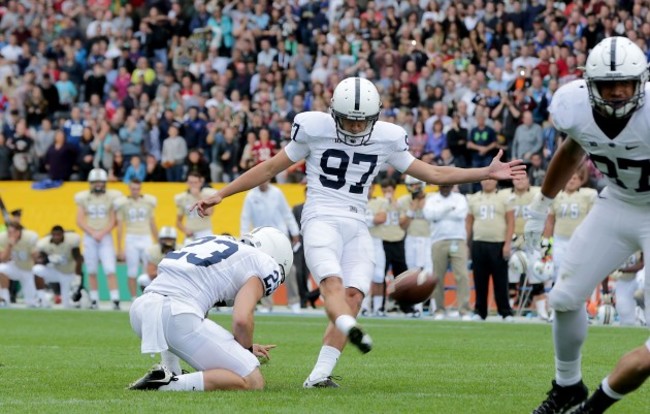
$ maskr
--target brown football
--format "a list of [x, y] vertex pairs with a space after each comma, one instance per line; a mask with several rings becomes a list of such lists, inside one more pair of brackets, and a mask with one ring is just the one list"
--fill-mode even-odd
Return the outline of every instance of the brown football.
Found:
[[388, 288], [388, 293], [390, 298], [402, 304], [416, 304], [425, 301], [432, 295], [437, 283], [437, 279], [430, 273], [424, 270], [418, 268], [416, 269], [410, 269], [397, 276]]

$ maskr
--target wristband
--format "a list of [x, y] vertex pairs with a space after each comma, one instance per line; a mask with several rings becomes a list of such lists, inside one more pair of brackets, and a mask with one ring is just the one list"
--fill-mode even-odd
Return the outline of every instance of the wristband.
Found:
[[406, 214], [406, 218], [407, 217], [411, 219], [413, 219], [415, 216], [415, 212], [412, 210], [407, 210]]

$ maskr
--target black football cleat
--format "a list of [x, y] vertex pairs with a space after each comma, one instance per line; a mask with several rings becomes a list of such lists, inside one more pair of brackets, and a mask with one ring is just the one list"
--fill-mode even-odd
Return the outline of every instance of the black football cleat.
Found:
[[588, 390], [582, 381], [573, 385], [564, 387], [557, 384], [554, 379], [552, 382], [552, 388], [547, 394], [548, 396], [546, 400], [541, 403], [539, 407], [534, 410], [531, 414], [560, 414], [571, 413], [584, 401], [588, 398]]
[[371, 337], [367, 334], [358, 326], [353, 326], [350, 330], [348, 334], [348, 338], [350, 342], [358, 348], [364, 354], [369, 352], [372, 348], [373, 343]]
[[164, 366], [156, 363], [144, 376], [128, 386], [128, 389], [133, 390], [156, 390], [165, 385], [177, 380], [173, 373]]
[[308, 377], [303, 384], [303, 388], [339, 388], [339, 385], [332, 379], [340, 379], [329, 376], [327, 377], [322, 378], [315, 380], [310, 380]]

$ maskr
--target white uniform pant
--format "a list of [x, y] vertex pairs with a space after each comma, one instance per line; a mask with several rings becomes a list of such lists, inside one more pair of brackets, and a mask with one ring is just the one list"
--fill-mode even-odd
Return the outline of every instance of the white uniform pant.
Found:
[[413, 236], [407, 235], [405, 238], [405, 258], [408, 269], [421, 268], [430, 273], [433, 271], [432, 256], [431, 257], [432, 245], [431, 240], [429, 236]]
[[73, 273], [68, 274], [61, 272], [54, 267], [38, 264], [33, 267], [32, 270], [35, 275], [44, 279], [46, 283], [60, 283], [61, 297], [63, 306], [67, 308], [72, 306], [71, 299], [71, 294], [70, 292], [72, 283], [76, 275]]
[[[172, 311], [174, 299], [151, 292], [141, 296], [134, 301], [130, 309], [130, 320], [132, 328], [137, 335], [142, 339], [143, 343], [158, 343], [185, 361], [195, 369], [201, 371], [213, 369], [225, 369], [233, 372], [243, 377], [248, 376], [253, 370], [259, 366], [259, 362], [255, 356], [236, 341], [231, 333], [211, 320], [203, 318], [191, 313], [181, 313], [174, 315]], [[160, 340], [152, 337], [160, 335]]]
[[[628, 257], [638, 250], [642, 250], [645, 257], [650, 257], [650, 206], [633, 205], [612, 198], [605, 189], [595, 202], [593, 207], [571, 238], [564, 258], [562, 262], [556, 283], [549, 295], [549, 305], [557, 311], [572, 311], [584, 306], [586, 300], [605, 277], [620, 266]], [[646, 280], [646, 290], [648, 285]]]
[[318, 284], [325, 278], [333, 276], [342, 278], [344, 286], [356, 288], [367, 296], [372, 278], [375, 261], [372, 240], [365, 222], [351, 218], [326, 216], [310, 219], [303, 223], [302, 230], [306, 263]]
[[101, 261], [105, 275], [114, 274], [116, 270], [116, 257], [112, 235], [109, 233], [98, 242], [91, 236], [87, 234], [84, 234], [83, 245], [84, 249], [83, 254], [87, 272], [90, 274], [96, 274], [99, 262]]
[[150, 235], [144, 235], [126, 234], [125, 241], [125, 256], [127, 268], [127, 276], [133, 279], [137, 277], [140, 264], [144, 270], [147, 263], [146, 251], [152, 245], [152, 241]]
[[33, 273], [29, 270], [20, 269], [12, 260], [11, 262], [0, 263], [0, 273], [6, 276], [11, 280], [20, 282], [21, 288], [22, 289], [26, 305], [31, 306], [37, 305], [36, 287]]
[[[566, 255], [569, 244], [570, 239], [563, 237], [557, 236], [553, 236], [552, 257], [554, 269], [553, 281], [556, 281], [562, 264]], [[531, 261], [530, 264], [532, 265], [535, 261]]]
[[372, 278], [372, 282], [375, 283], [383, 284], [385, 280], [386, 272], [386, 258], [382, 239], [374, 237], [372, 237], [372, 241], [373, 245], [375, 262], [374, 266], [374, 270]]
[[615, 286], [616, 310], [619, 316], [619, 320], [620, 324], [630, 326], [635, 325], [636, 321], [636, 300], [634, 299], [634, 295], [638, 287], [638, 283], [635, 277], [630, 279], [620, 279], [616, 281]]

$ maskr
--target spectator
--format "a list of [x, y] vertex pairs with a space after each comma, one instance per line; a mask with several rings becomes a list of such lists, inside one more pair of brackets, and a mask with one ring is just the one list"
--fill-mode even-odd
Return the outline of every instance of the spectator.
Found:
[[136, 116], [128, 115], [125, 125], [120, 128], [118, 134], [120, 142], [121, 152], [127, 164], [132, 156], [141, 156], [142, 154], [143, 140], [146, 133], [143, 126], [137, 122]]
[[129, 161], [129, 165], [124, 173], [123, 182], [127, 184], [134, 180], [141, 182], [145, 181], [147, 173], [146, 167], [142, 162], [140, 156], [132, 156]]
[[[485, 167], [490, 163], [495, 153], [498, 144], [495, 130], [486, 125], [486, 117], [482, 114], [476, 117], [477, 125], [470, 132], [467, 147], [471, 155], [471, 167]], [[480, 185], [475, 183], [473, 187], [475, 191], [479, 191]]]
[[186, 179], [191, 172], [200, 174], [203, 178], [205, 184], [210, 185], [211, 177], [209, 163], [205, 159], [202, 154], [198, 149], [193, 149], [188, 152], [187, 159], [185, 163], [185, 170], [184, 175]]
[[75, 107], [71, 109], [70, 119], [66, 120], [63, 125], [63, 129], [66, 136], [66, 141], [74, 146], [79, 146], [84, 128], [85, 124], [81, 116], [81, 111], [79, 107]]
[[26, 122], [28, 127], [39, 127], [43, 119], [47, 116], [48, 110], [48, 101], [43, 96], [41, 89], [37, 87], [33, 87], [30, 94], [27, 97], [25, 101]]
[[543, 163], [543, 159], [540, 153], [532, 153], [530, 160], [530, 164], [527, 168], [528, 175], [531, 186], [541, 186], [542, 183], [546, 174], [546, 169]]
[[54, 137], [55, 131], [52, 130], [52, 123], [48, 118], [44, 118], [41, 122], [40, 129], [36, 130], [34, 137], [34, 153], [36, 157], [36, 163], [37, 167], [40, 171], [44, 164], [43, 162], [46, 153], [49, 148], [54, 142]]
[[76, 147], [66, 141], [65, 134], [62, 130], [57, 130], [54, 135], [54, 142], [47, 151], [44, 161], [45, 168], [48, 173], [48, 177], [53, 180], [57, 180], [68, 181], [74, 171], [75, 163], [78, 156], [77, 149]]
[[11, 150], [6, 144], [6, 140], [4, 135], [0, 133], [0, 180], [7, 180], [11, 179], [11, 170], [10, 168], [12, 160], [11, 155]]
[[146, 173], [144, 181], [149, 182], [162, 182], [166, 181], [166, 174], [165, 169], [161, 166], [159, 162], [153, 154], [147, 154], [146, 159]]
[[121, 147], [118, 135], [107, 121], [101, 121], [101, 124], [99, 132], [95, 134], [94, 147], [96, 153], [94, 159], [94, 167], [101, 168], [107, 170], [112, 169], [114, 162], [114, 155], [119, 152]]
[[181, 182], [183, 178], [183, 165], [188, 152], [186, 142], [184, 138], [178, 135], [180, 127], [178, 124], [172, 124], [169, 128], [169, 136], [163, 143], [161, 159], [161, 165], [166, 171], [166, 179], [170, 182]]
[[188, 148], [192, 148], [201, 149], [205, 153], [209, 148], [208, 144], [206, 140], [208, 135], [207, 125], [205, 120], [199, 117], [199, 110], [196, 106], [189, 108], [187, 120], [184, 122], [183, 129], [183, 134]]
[[82, 131], [82, 137], [79, 146], [78, 155], [76, 163], [80, 181], [86, 181], [89, 173], [94, 167], [95, 161], [95, 140], [93, 130], [89, 127], [84, 127]]
[[218, 165], [222, 175], [222, 181], [227, 183], [235, 179], [239, 174], [239, 168], [237, 155], [239, 154], [239, 146], [235, 138], [235, 129], [232, 127], [227, 127], [224, 132], [223, 141], [216, 144], [215, 159]]
[[112, 164], [108, 172], [108, 180], [112, 182], [123, 181], [123, 179], [127, 166], [124, 159], [123, 155], [121, 151], [114, 152], [113, 160]]
[[22, 119], [17, 122], [14, 135], [7, 140], [7, 146], [13, 151], [12, 174], [12, 178], [15, 180], [30, 180], [33, 166], [33, 160], [31, 154], [33, 145], [33, 141], [29, 134], [25, 120]]
[[517, 159], [521, 159], [530, 164], [532, 154], [541, 154], [543, 143], [542, 130], [541, 126], [533, 122], [533, 114], [529, 111], [527, 111], [522, 114], [522, 124], [517, 127], [512, 145], [512, 158]]
[[447, 139], [446, 135], [443, 131], [443, 124], [441, 120], [436, 120], [433, 125], [433, 129], [432, 133], [428, 137], [427, 142], [423, 152], [432, 154], [434, 158], [439, 158], [443, 149], [447, 147]]
[[467, 142], [468, 133], [467, 129], [461, 126], [461, 120], [459, 114], [455, 113], [452, 118], [452, 122], [450, 128], [447, 132], [446, 136], [447, 146], [455, 160], [455, 165], [459, 167], [466, 167], [470, 163]]

